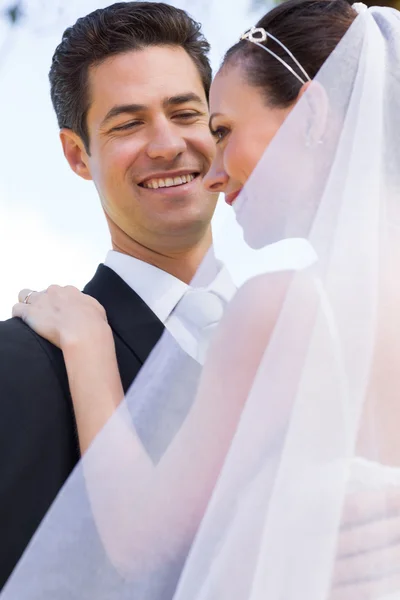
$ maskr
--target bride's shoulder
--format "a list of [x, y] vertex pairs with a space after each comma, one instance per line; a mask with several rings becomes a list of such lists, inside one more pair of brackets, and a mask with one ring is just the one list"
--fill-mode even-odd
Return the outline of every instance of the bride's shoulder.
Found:
[[309, 277], [299, 272], [287, 271], [284, 272], [265, 274], [254, 277], [242, 285], [229, 305], [217, 331], [212, 346], [212, 359], [221, 368], [234, 369], [236, 364], [238, 377], [242, 373], [252, 373], [257, 366], [277, 322], [287, 294], [292, 285], [311, 289], [311, 283]]
[[317, 293], [315, 281], [308, 271], [290, 271], [262, 274], [248, 280], [240, 287], [228, 308], [224, 320], [224, 330], [233, 329], [237, 335], [250, 339], [256, 337], [264, 340], [268, 339], [279, 317], [281, 311], [287, 299], [297, 306], [303, 306], [313, 298], [315, 300]]
[[246, 309], [257, 314], [261, 312], [264, 314], [279, 311], [283, 302], [288, 294], [289, 290], [299, 299], [310, 295], [315, 296], [316, 292], [315, 282], [307, 269], [303, 271], [289, 271], [270, 273], [265, 273], [252, 278], [245, 282], [239, 289], [232, 304], [232, 309], [236, 311]]
[[254, 294], [260, 295], [261, 294], [270, 296], [270, 298], [277, 297], [286, 292], [286, 291], [296, 275], [296, 271], [284, 271], [282, 272], [266, 273], [253, 277], [245, 282], [239, 289], [236, 297], [242, 299], [253, 297]]

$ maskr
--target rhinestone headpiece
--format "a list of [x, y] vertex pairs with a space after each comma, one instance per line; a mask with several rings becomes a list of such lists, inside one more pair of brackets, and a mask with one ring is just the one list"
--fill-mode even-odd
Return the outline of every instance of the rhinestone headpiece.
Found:
[[[280, 62], [286, 68], [303, 84], [312, 79], [309, 76], [298, 60], [294, 56], [286, 46], [275, 37], [262, 28], [254, 26], [241, 36], [240, 40], [248, 40], [266, 51]], [[268, 47], [262, 44], [270, 38], [276, 43], [281, 46], [299, 68], [304, 76], [305, 80], [286, 62]]]

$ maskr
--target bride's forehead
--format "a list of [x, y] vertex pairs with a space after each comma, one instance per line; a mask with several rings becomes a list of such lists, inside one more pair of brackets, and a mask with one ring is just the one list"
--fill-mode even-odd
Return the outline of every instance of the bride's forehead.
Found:
[[232, 88], [236, 88], [242, 84], [246, 82], [244, 74], [240, 66], [232, 65], [228, 64], [223, 66], [216, 74], [212, 82], [211, 91], [216, 91], [220, 92], [226, 90], [232, 90]]
[[240, 66], [224, 66], [216, 75], [212, 83], [210, 94], [210, 112], [225, 113], [236, 110], [251, 110], [252, 105], [254, 107], [258, 101], [262, 102], [262, 95], [259, 89], [249, 84], [244, 71]]

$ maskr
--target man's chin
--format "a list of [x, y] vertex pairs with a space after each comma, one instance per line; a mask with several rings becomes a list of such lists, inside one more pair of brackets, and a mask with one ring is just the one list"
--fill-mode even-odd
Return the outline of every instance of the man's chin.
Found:
[[190, 214], [168, 215], [168, 218], [163, 219], [156, 228], [158, 235], [166, 240], [170, 238], [172, 242], [180, 238], [188, 243], [192, 240], [193, 245], [197, 244], [204, 238], [211, 234], [211, 224], [212, 212], [204, 216], [204, 212], [200, 215], [198, 211]]

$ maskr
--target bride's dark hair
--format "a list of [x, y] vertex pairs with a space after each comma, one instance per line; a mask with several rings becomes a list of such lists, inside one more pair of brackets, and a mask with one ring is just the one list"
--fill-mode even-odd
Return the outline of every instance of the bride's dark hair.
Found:
[[[264, 29], [282, 42], [293, 54], [311, 78], [315, 76], [323, 64], [342, 38], [358, 14], [346, 0], [287, 0], [269, 12], [255, 26]], [[263, 51], [256, 45], [244, 39], [229, 49], [224, 58], [222, 68], [224, 69], [233, 65], [241, 65], [248, 83], [264, 91], [268, 104], [272, 106], [286, 107], [291, 105], [296, 99], [302, 84], [275, 58]], [[269, 38], [265, 43], [303, 78], [303, 75], [296, 64], [280, 46]]]

